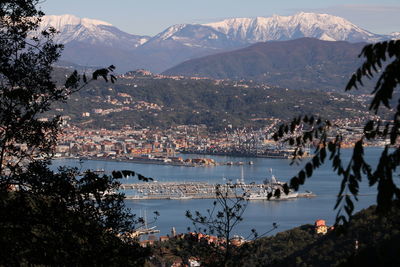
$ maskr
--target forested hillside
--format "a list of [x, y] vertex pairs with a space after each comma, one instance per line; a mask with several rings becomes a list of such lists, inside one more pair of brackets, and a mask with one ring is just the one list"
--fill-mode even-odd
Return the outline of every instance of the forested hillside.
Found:
[[[144, 75], [143, 72], [131, 72], [126, 75], [119, 77], [115, 84], [108, 84], [96, 82], [73, 95], [66, 104], [54, 106], [55, 114], [68, 115], [67, 120], [71, 123], [88, 127], [120, 128], [126, 125], [142, 127], [151, 126], [168, 127], [172, 125], [187, 124], [205, 124], [210, 127], [222, 129], [228, 125], [237, 126], [260, 126], [270, 119], [288, 119], [301, 114], [321, 114], [329, 118], [355, 118], [365, 115], [363, 104], [363, 100], [356, 96], [346, 96], [335, 93], [318, 92], [314, 90], [293, 90], [261, 83], [247, 82], [219, 81], [208, 79], [200, 80], [157, 76], [148, 74]], [[70, 70], [58, 70], [57, 77], [62, 80], [63, 75]]]
[[358, 56], [362, 49], [365, 43], [350, 43], [342, 41], [334, 42], [330, 41], [326, 41], [310, 38], [295, 39], [297, 40], [268, 42], [258, 43], [243, 49], [218, 54], [190, 60], [180, 64], [164, 72], [169, 75], [180, 75], [204, 77], [209, 77], [219, 79], [224, 79], [226, 78], [238, 80], [242, 79], [259, 81], [282, 87], [287, 87], [293, 89], [306, 89], [332, 91], [343, 91], [348, 80], [353, 71], [359, 66], [360, 62]]

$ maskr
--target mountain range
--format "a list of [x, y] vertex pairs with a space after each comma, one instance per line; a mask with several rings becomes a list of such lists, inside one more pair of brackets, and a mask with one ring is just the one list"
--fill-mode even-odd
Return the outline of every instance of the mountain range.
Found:
[[261, 42], [236, 51], [226, 52], [186, 61], [164, 72], [165, 75], [179, 75], [193, 77], [207, 77], [217, 79], [250, 80], [293, 89], [306, 89], [332, 91], [343, 91], [350, 76], [361, 63], [361, 59], [357, 57], [366, 43], [351, 43], [344, 41], [325, 41], [312, 38], [300, 38], [294, 40]]
[[149, 69], [154, 72], [162, 72], [186, 60], [227, 51], [243, 48], [259, 42], [291, 40], [304, 37], [311, 37], [323, 40], [357, 42], [374, 42], [394, 38], [398, 38], [400, 34], [384, 35], [375, 34], [363, 29], [340, 17], [325, 14], [307, 13], [302, 12], [291, 16], [280, 16], [249, 18], [236, 18], [205, 24], [180, 24], [171, 26], [153, 37], [129, 34], [120, 30], [109, 23], [103, 21], [76, 17], [72, 15], [50, 16], [44, 16], [39, 30], [43, 30], [51, 26], [59, 31], [56, 41], [66, 46], [61, 60], [85, 66], [101, 66], [113, 64], [117, 66], [120, 73], [139, 68]]

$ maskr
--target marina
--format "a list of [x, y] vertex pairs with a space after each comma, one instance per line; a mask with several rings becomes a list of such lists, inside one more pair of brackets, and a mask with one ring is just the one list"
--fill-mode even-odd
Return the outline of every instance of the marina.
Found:
[[[151, 183], [145, 183], [123, 184], [119, 187], [126, 192], [126, 198], [131, 200], [160, 199], [169, 200], [210, 199], [216, 198], [216, 194], [217, 184], [211, 184], [203, 182], [188, 182], [184, 183], [180, 182], [166, 182], [162, 183], [155, 182]], [[286, 200], [291, 198], [310, 197], [315, 197], [316, 195], [310, 192], [299, 193], [295, 193], [290, 192], [287, 196], [281, 188], [281, 194], [279, 198], [274, 196], [274, 190], [278, 189], [273, 187], [269, 184], [254, 184], [236, 183], [232, 184], [228, 183], [223, 185], [219, 185], [222, 189], [229, 188], [228, 198], [242, 197], [251, 200]], [[264, 192], [272, 193], [270, 197], [266, 194]]]

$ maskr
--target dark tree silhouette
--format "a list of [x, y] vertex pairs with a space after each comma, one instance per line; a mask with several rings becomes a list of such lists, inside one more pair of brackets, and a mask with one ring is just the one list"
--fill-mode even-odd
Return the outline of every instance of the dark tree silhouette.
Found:
[[95, 71], [90, 79], [74, 71], [64, 85], [56, 84], [51, 77], [53, 65], [60, 57], [63, 45], [53, 43], [53, 38], [56, 33], [55, 29], [51, 28], [42, 32], [37, 32], [43, 12], [37, 10], [35, 6], [40, 1], [30, 0], [12, 0], [8, 1], [1, 1], [0, 6], [0, 133], [0, 174], [3, 178], [8, 174], [17, 173], [23, 171], [22, 167], [26, 162], [36, 157], [47, 157], [51, 155], [52, 149], [55, 145], [60, 122], [60, 118], [56, 117], [49, 121], [40, 120], [40, 115], [50, 109], [51, 104], [57, 101], [66, 101], [69, 95], [85, 86], [92, 80], [102, 77], [108, 82], [108, 76], [114, 83], [115, 77], [109, 73], [115, 70], [113, 66]]
[[[391, 106], [395, 91], [400, 82], [400, 40], [391, 40], [365, 46], [359, 56], [366, 58], [361, 67], [353, 74], [346, 87], [346, 91], [359, 88], [357, 86], [363, 86], [363, 79], [379, 76], [372, 94], [373, 98], [369, 110], [377, 114], [382, 105], [387, 108], [386, 112], [392, 112], [392, 119], [385, 122], [378, 120], [370, 120], [365, 123], [362, 137], [354, 145], [353, 153], [348, 163], [343, 162], [341, 155], [341, 143], [343, 138], [337, 126], [328, 121], [321, 118], [306, 116], [295, 118], [291, 123], [281, 126], [274, 136], [276, 140], [282, 140], [297, 147], [294, 153], [296, 157], [303, 155], [305, 145], [312, 143], [317, 144], [313, 158], [305, 166], [290, 182], [290, 187], [297, 190], [299, 186], [305, 183], [306, 178], [311, 177], [314, 171], [329, 158], [331, 160], [333, 169], [342, 179], [335, 209], [338, 208], [338, 213], [336, 219], [337, 224], [343, 223], [347, 224], [352, 215], [354, 208], [354, 200], [358, 200], [359, 184], [363, 178], [367, 178], [370, 186], [377, 184], [377, 211], [386, 212], [393, 206], [400, 197], [400, 190], [394, 179], [396, 176], [395, 172], [400, 163], [400, 146], [398, 141], [400, 125], [400, 99], [397, 99], [398, 104], [392, 111]], [[385, 146], [380, 156], [378, 164], [374, 167], [368, 164], [364, 158], [364, 140], [381, 140], [390, 139], [390, 143]], [[300, 133], [298, 131], [300, 124], [305, 130]], [[347, 216], [343, 214], [343, 210], [346, 212]]]
[[[73, 72], [63, 85], [55, 83], [52, 78], [53, 65], [59, 57], [63, 46], [52, 42], [56, 31], [51, 28], [43, 32], [37, 31], [43, 13], [36, 8], [39, 0], [0, 0], [0, 238], [0, 265], [9, 266], [29, 265], [94, 266], [104, 265], [117, 266], [125, 265], [132, 266], [142, 265], [149, 251], [139, 247], [130, 234], [141, 220], [133, 215], [123, 202], [124, 195], [118, 192], [119, 182], [116, 180], [126, 173], [135, 175], [129, 171], [115, 172], [113, 176], [102, 176], [89, 172], [82, 174], [76, 169], [62, 168], [55, 172], [48, 169], [49, 160], [40, 161], [39, 158], [50, 159], [56, 142], [59, 129], [60, 118], [56, 117], [49, 121], [40, 120], [40, 116], [49, 109], [54, 102], [67, 100], [68, 96], [81, 89], [93, 80], [102, 78], [106, 81], [114, 82], [115, 78], [112, 74], [114, 66], [94, 71], [90, 77]], [[149, 179], [137, 173], [138, 178], [144, 180]]]

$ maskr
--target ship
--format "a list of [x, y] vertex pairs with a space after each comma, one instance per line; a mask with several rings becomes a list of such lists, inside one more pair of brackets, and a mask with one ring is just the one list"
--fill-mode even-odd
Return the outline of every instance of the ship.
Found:
[[[272, 170], [270, 168], [271, 176], [271, 180], [265, 179], [263, 183], [264, 186], [260, 188], [256, 191], [253, 191], [247, 192], [246, 196], [247, 200], [285, 200], [297, 198], [299, 196], [298, 192], [296, 192], [291, 189], [290, 189], [288, 194], [284, 193], [284, 187], [285, 183], [277, 180], [275, 176], [272, 174]], [[276, 197], [277, 192], [278, 189], [280, 193], [278, 198], [277, 195]]]
[[170, 200], [188, 200], [194, 198], [191, 196], [189, 196], [182, 193], [182, 194], [169, 197]]
[[274, 193], [270, 192], [269, 192], [266, 190], [261, 190], [257, 192], [252, 192], [248, 194], [247, 199], [248, 200], [284, 200], [293, 199], [298, 197], [298, 193], [296, 192], [290, 192], [287, 194], [285, 194], [282, 190], [279, 197], [274, 196]]

